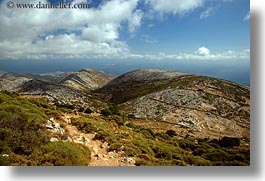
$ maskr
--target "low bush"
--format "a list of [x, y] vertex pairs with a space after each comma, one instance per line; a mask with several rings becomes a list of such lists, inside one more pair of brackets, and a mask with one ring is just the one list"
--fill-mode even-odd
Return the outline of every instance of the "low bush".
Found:
[[119, 126], [124, 126], [125, 125], [125, 121], [122, 117], [117, 115], [113, 115], [112, 117], [111, 115], [111, 119], [115, 121]]
[[116, 105], [113, 105], [109, 106], [109, 107], [102, 110], [101, 113], [103, 115], [107, 117], [111, 115], [120, 115], [120, 113], [118, 107]]
[[115, 151], [120, 151], [120, 150], [122, 146], [122, 144], [117, 142], [115, 142], [111, 144], [108, 149], [109, 153], [111, 151], [117, 150]]
[[198, 166], [210, 166], [212, 165], [210, 161], [203, 158], [199, 156], [187, 155], [183, 155], [183, 159], [185, 162], [186, 163], [189, 165]]
[[172, 137], [176, 136], [177, 135], [175, 131], [173, 130], [168, 130], [167, 129], [166, 134]]
[[222, 147], [231, 147], [240, 146], [240, 139], [238, 138], [225, 137], [221, 139], [218, 141], [218, 144]]
[[93, 113], [93, 112], [90, 108], [86, 108], [84, 111], [84, 113], [89, 114]]
[[106, 117], [110, 116], [111, 114], [112, 116], [112, 112], [107, 108], [102, 110], [101, 109], [101, 114]]
[[135, 160], [135, 165], [138, 166], [152, 166], [155, 164], [151, 162], [144, 159], [138, 158]]
[[182, 139], [184, 140], [179, 140], [178, 142], [180, 147], [186, 150], [195, 150], [198, 146], [195, 141], [196, 140], [188, 139]]
[[33, 153], [31, 157], [32, 161], [31, 165], [37, 165], [56, 166], [86, 166], [88, 165], [90, 160], [91, 160], [91, 153], [89, 149], [88, 148], [78, 144], [61, 142], [57, 142], [53, 143], [49, 143], [36, 149]]

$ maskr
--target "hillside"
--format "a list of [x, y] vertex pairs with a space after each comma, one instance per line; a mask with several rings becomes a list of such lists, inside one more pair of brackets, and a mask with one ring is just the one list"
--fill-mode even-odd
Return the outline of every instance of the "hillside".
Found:
[[153, 165], [160, 166], [215, 166], [234, 165], [247, 166], [250, 162], [250, 156], [249, 147], [241, 144], [239, 138], [223, 138], [219, 140], [201, 139], [190, 137], [180, 139], [176, 137], [177, 133], [172, 130], [156, 132], [141, 126], [134, 125], [129, 119], [123, 118], [118, 113], [107, 115], [103, 112], [98, 115], [89, 115], [81, 113], [77, 114], [70, 109], [62, 109], [52, 105], [40, 98], [21, 98], [15, 94], [6, 93], [0, 92], [0, 133], [1, 137], [0, 144], [0, 165], [27, 166], [135, 166], [149, 166]]
[[118, 77], [106, 85], [102, 88], [95, 91], [97, 95], [102, 97], [111, 103], [118, 104], [124, 115], [138, 120], [138, 123], [154, 129], [166, 129], [170, 128], [180, 133], [180, 137], [189, 134], [198, 137], [207, 137], [218, 138], [221, 136], [232, 136], [249, 138], [250, 116], [250, 99], [249, 88], [244, 86], [227, 81], [213, 78], [179, 73], [162, 70], [140, 70], [127, 73]]
[[190, 76], [187, 74], [170, 71], [165, 70], [149, 69], [144, 70], [138, 70], [126, 73], [114, 79], [107, 84], [101, 88], [94, 91], [96, 93], [103, 94], [103, 97], [108, 97], [107, 101], [117, 104], [122, 103], [134, 98], [142, 96], [155, 91], [164, 89], [171, 81], [179, 79], [183, 77]]
[[[1, 164], [18, 165], [74, 165], [78, 163], [70, 161], [64, 162], [63, 155], [70, 156], [61, 150], [62, 154], [57, 154], [59, 162], [50, 160], [46, 162], [44, 158], [36, 156], [49, 152], [58, 153], [52, 144], [59, 144], [58, 149], [72, 150], [81, 155], [79, 165], [104, 165], [121, 166], [144, 165], [249, 165], [250, 161], [249, 153], [250, 145], [250, 91], [248, 87], [231, 82], [219, 79], [164, 70], [150, 69], [132, 71], [115, 78], [98, 71], [87, 69], [72, 73], [68, 73], [52, 80], [40, 80], [35, 77], [6, 73], [2, 73], [0, 80], [1, 89], [0, 96], [0, 120], [1, 124], [0, 133], [2, 137], [0, 149], [0, 153], [9, 157], [2, 157]], [[22, 144], [31, 145], [29, 152], [24, 145], [17, 148], [12, 146], [14, 140], [10, 137], [17, 129], [23, 131], [18, 133], [24, 138], [14, 137]], [[45, 140], [27, 143], [31, 138], [31, 134], [39, 135], [39, 138]], [[76, 150], [76, 145], [71, 146], [60, 142], [76, 143], [83, 146]], [[88, 157], [82, 157], [84, 152], [90, 153]], [[19, 125], [14, 131], [12, 125]], [[14, 160], [6, 160], [12, 157]]]
[[58, 78], [54, 81], [57, 84], [64, 85], [77, 90], [93, 90], [101, 87], [114, 78], [114, 76], [106, 74], [102, 72], [93, 70], [88, 68], [84, 69], [83, 69], [77, 72], [69, 73], [67, 73]]
[[112, 76], [99, 71], [95, 71], [91, 69], [83, 69], [83, 70], [76, 72], [66, 74], [62, 74], [61, 72], [50, 73], [46, 74], [34, 75], [27, 74], [23, 75], [10, 73], [3, 73], [0, 77], [0, 90], [12, 92], [16, 92], [22, 95], [29, 96], [40, 96], [44, 97], [51, 102], [57, 105], [61, 106], [70, 107], [74, 109], [84, 109], [88, 108], [94, 111], [99, 110], [106, 105], [99, 100], [95, 100], [89, 93], [89, 90], [103, 86], [105, 83], [113, 78]]

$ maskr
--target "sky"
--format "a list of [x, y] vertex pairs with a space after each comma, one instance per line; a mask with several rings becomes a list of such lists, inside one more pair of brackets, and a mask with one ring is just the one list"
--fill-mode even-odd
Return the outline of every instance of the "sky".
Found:
[[[64, 0], [73, 4], [88, 3], [92, 6], [88, 9], [8, 9], [6, 3], [10, 0], [0, 0], [0, 67], [2, 62], [17, 61], [55, 60], [66, 60], [74, 62], [79, 60], [98, 61], [103, 60], [111, 62], [118, 59], [126, 63], [135, 61], [148, 62], [157, 61], [161, 64], [174, 61], [178, 62], [193, 61], [189, 66], [196, 67], [200, 61], [204, 64], [215, 62], [217, 66], [224, 65], [238, 66], [249, 63], [250, 59], [250, 0]], [[58, 0], [20, 0], [19, 3], [58, 3]]]
[[[60, 10], [56, 9], [7, 9], [6, 4], [7, 0], [2, 1], [0, 15], [0, 59], [9, 59], [82, 58], [121, 58], [166, 59], [237, 59], [248, 58], [249, 54], [249, 0], [102, 0], [83, 1], [92, 4], [90, 9], [79, 9], [75, 10], [71, 9]], [[36, 3], [40, 1], [47, 4], [47, 0], [21, 0], [20, 3]], [[84, 0], [76, 0], [71, 3], [80, 3]], [[54, 0], [50, 2], [59, 2]]]

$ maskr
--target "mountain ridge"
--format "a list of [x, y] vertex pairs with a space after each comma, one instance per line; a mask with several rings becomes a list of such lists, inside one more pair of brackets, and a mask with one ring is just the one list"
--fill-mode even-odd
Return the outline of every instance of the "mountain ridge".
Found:
[[[146, 125], [154, 121], [172, 125], [173, 130], [185, 132], [180, 136], [184, 137], [189, 129], [191, 135], [202, 137], [207, 136], [217, 138], [224, 134], [228, 136], [250, 137], [248, 131], [250, 123], [250, 91], [248, 87], [228, 81], [214, 78], [171, 71], [155, 69], [143, 69], [128, 72], [117, 77], [112, 76], [99, 71], [88, 68], [79, 71], [63, 74], [60, 77], [53, 80], [40, 80], [32, 78], [29, 75], [5, 74], [0, 78], [0, 82], [8, 82], [0, 88], [4, 90], [17, 92], [23, 95], [41, 95], [57, 105], [63, 105], [77, 109], [88, 109], [99, 113], [109, 105], [116, 104], [121, 113], [136, 120], [148, 120], [140, 123]], [[234, 126], [230, 129], [229, 124]]]
[[[4, 156], [0, 157], [0, 165], [86, 165], [168, 165], [250, 165], [250, 91], [248, 87], [220, 79], [171, 71], [146, 69], [129, 72], [115, 78], [93, 70], [87, 69], [75, 73], [61, 74], [61, 79], [51, 72], [56, 77], [32, 75], [21, 75], [4, 73], [0, 78], [0, 122], [0, 134], [4, 136], [0, 143], [6, 145], [0, 152]], [[84, 89], [75, 86], [64, 84], [69, 80], [74, 83], [84, 84]], [[72, 154], [66, 153], [66, 149], [72, 150], [79, 160], [73, 160]], [[90, 80], [91, 76], [96, 78], [91, 87], [85, 79]], [[44, 156], [48, 152], [50, 157]], [[37, 143], [32, 143], [33, 138]], [[20, 139], [22, 133], [23, 139]]]

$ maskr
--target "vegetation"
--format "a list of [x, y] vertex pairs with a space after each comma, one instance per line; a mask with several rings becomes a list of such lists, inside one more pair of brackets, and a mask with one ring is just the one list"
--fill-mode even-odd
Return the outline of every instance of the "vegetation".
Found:
[[[81, 117], [70, 120], [80, 130], [87, 133], [97, 133], [94, 139], [101, 140], [109, 144], [108, 151], [124, 151], [129, 156], [134, 157], [138, 166], [166, 165], [167, 166], [175, 165], [182, 166], [188, 165], [205, 166], [240, 165], [245, 166], [250, 164], [250, 154], [249, 147], [240, 146], [240, 139], [236, 138], [223, 138], [219, 140], [198, 139], [191, 137], [183, 139], [177, 138], [177, 133], [173, 130], [168, 130], [164, 132], [154, 132], [153, 130], [133, 124], [129, 119], [122, 116], [117, 106], [112, 105], [101, 112], [102, 117], [93, 117], [88, 114], [81, 113]], [[43, 125], [48, 118], [53, 117], [59, 117], [63, 114], [64, 110], [48, 104], [45, 100], [21, 98], [14, 94], [0, 92], [0, 165], [45, 165], [49, 166], [68, 165], [73, 165], [80, 166], [89, 164], [91, 152], [88, 148], [77, 144], [60, 142], [53, 143], [49, 142], [49, 135]], [[80, 111], [85, 113], [85, 109]]]
[[[229, 147], [222, 145], [222, 139], [217, 141], [204, 139], [199, 140], [191, 137], [184, 139], [177, 139], [175, 131], [169, 130], [165, 133], [155, 133], [150, 129], [144, 128], [140, 126], [137, 126], [130, 122], [126, 124], [119, 124], [114, 119], [119, 115], [111, 115], [106, 118], [104, 117], [95, 119], [95, 118], [84, 116], [73, 120], [73, 123], [81, 130], [89, 133], [93, 132], [97, 134], [94, 139], [96, 139], [108, 142], [110, 146], [108, 151], [112, 151], [114, 150], [119, 151], [123, 150], [129, 156], [136, 158], [136, 165], [140, 166], [163, 165], [177, 165], [181, 166], [188, 165], [202, 166], [219, 165], [249, 165], [249, 149], [235, 145], [233, 147]], [[128, 122], [128, 120], [124, 121]]]
[[59, 166], [63, 165], [68, 166], [87, 166], [91, 158], [91, 154], [90, 150], [85, 147], [81, 145], [70, 143], [60, 142], [56, 142], [54, 143], [49, 143], [42, 146], [34, 150], [33, 154], [31, 155], [31, 159], [33, 160], [31, 164], [34, 165], [56, 166]]
[[88, 149], [75, 144], [57, 142], [59, 143], [49, 143], [49, 135], [43, 125], [49, 117], [61, 116], [61, 112], [57, 110], [42, 99], [31, 99], [21, 98], [16, 95], [17, 94], [0, 92], [0, 165], [87, 165], [90, 158], [90, 153]]

